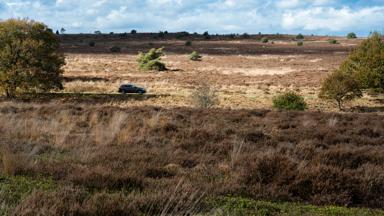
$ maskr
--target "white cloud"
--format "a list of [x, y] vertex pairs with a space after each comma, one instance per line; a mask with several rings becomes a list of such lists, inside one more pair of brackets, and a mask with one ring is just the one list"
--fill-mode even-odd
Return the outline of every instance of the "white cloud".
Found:
[[384, 7], [378, 7], [364, 8], [357, 10], [353, 10], [348, 7], [343, 7], [339, 9], [334, 8], [330, 7], [317, 7], [301, 10], [295, 10], [284, 13], [282, 19], [282, 25], [285, 29], [289, 30], [296, 29], [301, 29], [309, 31], [320, 30], [326, 30], [336, 32], [340, 31], [353, 30], [360, 30], [368, 27], [375, 28], [379, 28], [379, 25], [384, 22]]
[[362, 32], [368, 32], [373, 29], [378, 29], [383, 21], [383, 6], [376, 6], [380, 0], [363, 0], [371, 4], [353, 4], [343, 4], [335, 0], [0, 0], [0, 20], [12, 17], [27, 17], [47, 23], [53, 29], [67, 28], [67, 32], [92, 32], [96, 30], [107, 32], [129, 31], [134, 28], [140, 31], [157, 31], [161, 30], [201, 32], [206, 31], [221, 33], [239, 33], [246, 32], [250, 33], [265, 32], [274, 33], [278, 32], [292, 33], [306, 31], [314, 33], [321, 32], [333, 32], [342, 33], [350, 29], [355, 28]]

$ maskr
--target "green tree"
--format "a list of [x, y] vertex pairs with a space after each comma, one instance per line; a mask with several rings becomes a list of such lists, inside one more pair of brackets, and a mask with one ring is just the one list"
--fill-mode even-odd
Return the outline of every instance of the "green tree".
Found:
[[379, 33], [373, 33], [370, 37], [362, 42], [360, 46], [349, 55], [348, 59], [344, 61], [340, 68], [343, 71], [352, 75], [361, 85], [362, 89], [384, 89], [384, 43]]
[[354, 33], [352, 32], [347, 34], [347, 39], [353, 39], [357, 38], [357, 35]]
[[65, 63], [64, 56], [58, 52], [59, 48], [59, 40], [52, 30], [42, 23], [29, 20], [12, 19], [0, 22], [0, 89], [8, 97], [15, 97], [18, 93], [29, 92], [36, 92], [47, 91], [53, 89], [62, 89], [62, 75], [63, 71], [61, 68]]
[[362, 92], [359, 84], [352, 76], [352, 75], [340, 70], [338, 70], [326, 76], [328, 77], [323, 81], [319, 96], [321, 98], [331, 100], [335, 100], [337, 104], [339, 109], [342, 110], [342, 106], [343, 102], [352, 100], [358, 97], [362, 97]]
[[305, 39], [304, 38], [304, 34], [303, 36], [301, 33], [297, 35], [296, 38], [296, 39], [301, 40]]

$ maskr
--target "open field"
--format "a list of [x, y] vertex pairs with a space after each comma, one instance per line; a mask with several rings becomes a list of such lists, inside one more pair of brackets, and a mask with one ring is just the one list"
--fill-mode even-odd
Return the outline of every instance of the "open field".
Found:
[[[270, 36], [270, 43], [260, 43], [259, 38], [233, 39], [214, 37], [210, 40], [193, 37], [177, 40], [173, 38], [159, 39], [150, 34], [125, 37], [100, 35], [62, 35], [62, 49], [66, 57], [63, 91], [36, 95], [23, 95], [15, 100], [0, 98], [0, 215], [229, 215], [384, 215], [384, 101], [384, 95], [371, 96], [367, 94], [362, 98], [347, 104], [347, 112], [339, 112], [334, 104], [318, 98], [320, 85], [325, 76], [338, 67], [352, 49], [360, 43], [361, 39], [336, 38], [341, 44], [328, 44], [328, 37], [305, 37], [304, 46], [297, 46], [293, 36], [281, 35]], [[287, 90], [295, 91], [303, 95], [310, 110], [299, 112], [280, 112], [272, 110], [272, 97]], [[138, 51], [146, 51], [153, 47], [163, 47], [166, 54], [162, 59], [170, 70], [163, 72], [142, 72], [136, 61]], [[218, 92], [220, 103], [211, 109], [197, 109], [191, 101], [191, 93], [202, 83], [206, 83]], [[121, 83], [133, 83], [148, 89], [147, 95], [120, 95], [115, 92]], [[203, 61], [194, 62], [187, 57], [194, 49], [203, 55]], [[115, 45], [121, 47], [123, 52], [116, 54], [110, 53], [109, 48]], [[185, 40], [192, 40], [192, 46], [184, 46]], [[96, 41], [96, 47], [89, 47], [89, 41]]]
[[[291, 38], [278, 38], [272, 43], [265, 44], [254, 40], [230, 40], [192, 41], [192, 47], [184, 46], [184, 40], [175, 40], [143, 39], [135, 41], [116, 39], [116, 40], [96, 42], [96, 47], [89, 47], [86, 39], [73, 39], [64, 43], [63, 49], [67, 54], [67, 64], [65, 68], [65, 82], [66, 92], [114, 93], [120, 84], [129, 82], [145, 87], [153, 94], [171, 94], [167, 97], [162, 97], [137, 103], [134, 105], [151, 105], [171, 107], [191, 106], [190, 95], [194, 88], [203, 82], [208, 84], [218, 91], [220, 98], [219, 108], [271, 108], [271, 99], [275, 94], [288, 90], [297, 91], [305, 97], [311, 110], [335, 111], [334, 105], [318, 99], [317, 95], [322, 80], [330, 72], [337, 68], [346, 57], [349, 51], [359, 44], [360, 40], [349, 40], [338, 38], [341, 44], [329, 44], [326, 37], [309, 37], [302, 47], [297, 46], [295, 41]], [[153, 47], [164, 47], [166, 55], [162, 58], [170, 71], [158, 73], [140, 71], [136, 61], [138, 52], [147, 50]], [[358, 107], [366, 106], [382, 108], [382, 100], [367, 96], [352, 103], [349, 107]], [[192, 50], [196, 50], [203, 54], [203, 61], [197, 62], [190, 61], [188, 57]], [[110, 54], [108, 49], [117, 43], [122, 49], [122, 54]], [[131, 106], [132, 102], [124, 104], [120, 102], [119, 106]], [[84, 41], [75, 46], [76, 41]]]

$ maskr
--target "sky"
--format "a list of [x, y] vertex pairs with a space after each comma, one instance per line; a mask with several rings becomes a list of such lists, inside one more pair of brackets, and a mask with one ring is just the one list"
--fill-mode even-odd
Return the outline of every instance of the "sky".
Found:
[[344, 35], [350, 32], [354, 32], [361, 36], [366, 36], [373, 31], [384, 32], [384, 0], [0, 0], [0, 19], [17, 18], [27, 18], [43, 22], [55, 30], [65, 28], [67, 33], [92, 33], [97, 30], [107, 33], [112, 32], [130, 32], [133, 28], [140, 32], [155, 32], [162, 31], [175, 32], [180, 31], [217, 33], [221, 34], [234, 33], [270, 33], [293, 34]]

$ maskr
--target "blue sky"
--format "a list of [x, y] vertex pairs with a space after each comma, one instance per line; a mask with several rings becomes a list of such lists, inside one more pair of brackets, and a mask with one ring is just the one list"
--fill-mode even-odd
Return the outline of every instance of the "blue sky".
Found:
[[362, 36], [367, 36], [370, 31], [384, 31], [384, 0], [0, 0], [0, 19], [15, 18], [28, 18], [44, 22], [52, 28], [57, 29], [63, 27], [67, 29], [67, 33], [92, 32], [99, 30], [103, 32], [128, 32], [132, 29], [136, 29], [140, 32], [156, 32], [161, 30], [199, 32], [209, 31], [211, 33], [290, 33], [294, 34], [298, 33], [330, 35], [344, 35], [349, 32], [355, 32]]

